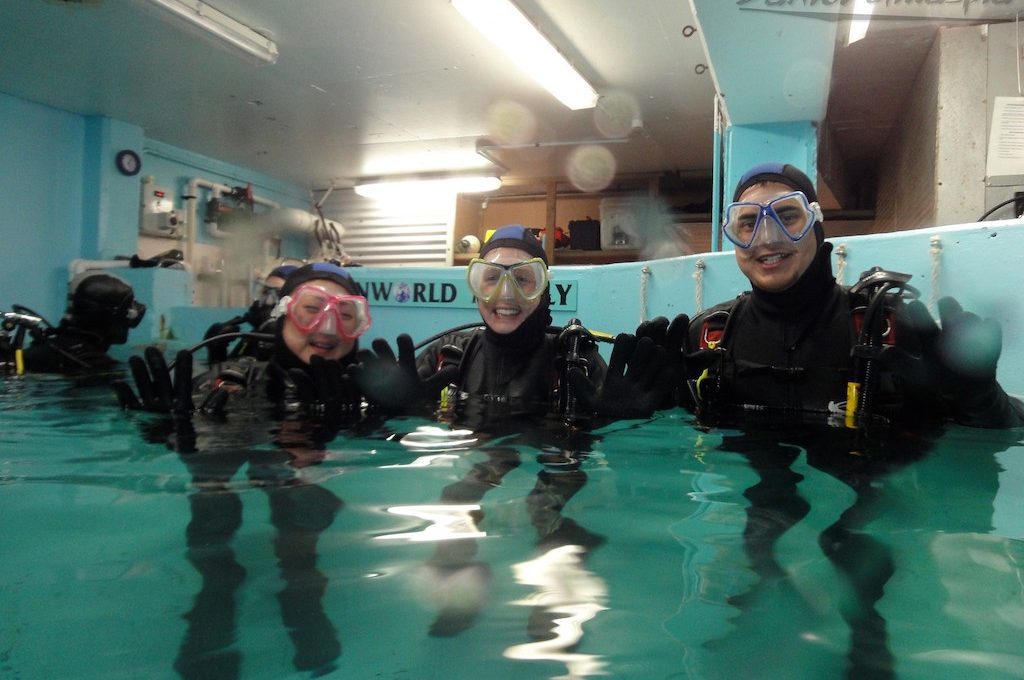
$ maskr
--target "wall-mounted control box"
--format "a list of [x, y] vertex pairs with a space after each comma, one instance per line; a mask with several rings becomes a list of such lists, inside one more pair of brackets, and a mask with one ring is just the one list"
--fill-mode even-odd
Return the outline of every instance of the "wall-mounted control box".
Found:
[[185, 231], [185, 217], [177, 211], [174, 206], [173, 194], [166, 188], [155, 185], [150, 176], [142, 181], [139, 231], [141, 235], [169, 238], [181, 238]]

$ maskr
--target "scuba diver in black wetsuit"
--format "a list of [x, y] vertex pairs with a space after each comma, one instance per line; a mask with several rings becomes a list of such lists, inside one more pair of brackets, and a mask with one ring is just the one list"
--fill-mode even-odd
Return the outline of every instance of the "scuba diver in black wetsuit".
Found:
[[293, 408], [302, 407], [312, 414], [330, 419], [359, 414], [362, 398], [355, 386], [345, 375], [346, 369], [355, 361], [359, 338], [372, 324], [368, 304], [356, 283], [345, 269], [329, 263], [314, 263], [298, 268], [289, 275], [281, 289], [281, 297], [270, 316], [274, 323], [272, 335], [252, 335], [254, 341], [271, 344], [270, 360], [260, 362], [257, 357], [240, 357], [211, 371], [192, 377], [192, 354], [211, 340], [206, 340], [195, 348], [180, 351], [175, 359], [173, 379], [162, 354], [155, 348], [147, 348], [145, 358], [133, 357], [129, 360], [138, 395], [125, 382], [114, 385], [123, 408], [189, 415], [196, 409], [207, 415], [223, 415], [228, 399], [235, 394], [258, 398], [265, 396], [274, 404]]
[[[457, 391], [489, 402], [496, 402], [543, 413], [550, 409], [559, 391], [565, 392], [564, 374], [567, 351], [566, 343], [578, 339], [551, 335], [547, 332], [551, 322], [546, 254], [539, 240], [525, 227], [511, 224], [496, 231], [467, 268], [467, 277], [485, 327], [470, 331], [448, 334], [430, 344], [417, 358], [417, 368], [421, 375], [431, 375], [443, 361], [458, 361], [459, 373], [456, 383]], [[586, 367], [588, 375], [600, 384], [606, 368], [593, 340], [580, 325], [578, 329], [583, 346], [577, 353], [579, 364]]]
[[[204, 340], [208, 341], [221, 335], [239, 333], [243, 324], [249, 324], [256, 333], [272, 332], [273, 327], [271, 315], [281, 297], [281, 289], [288, 275], [298, 268], [294, 265], [280, 265], [272, 270], [264, 280], [261, 291], [244, 314], [225, 321], [212, 324], [205, 333]], [[231, 339], [207, 342], [208, 363], [212, 364], [226, 361], [229, 357], [252, 356], [264, 361], [269, 359], [273, 349], [268, 343], [262, 343], [243, 336], [238, 343], [228, 352]]]
[[[994, 377], [1001, 348], [1001, 329], [995, 320], [983, 321], [947, 297], [940, 301], [941, 331], [920, 301], [903, 301], [914, 294], [906, 276], [872, 269], [850, 290], [836, 284], [831, 271], [831, 243], [825, 243], [821, 214], [811, 180], [793, 166], [771, 163], [756, 166], [741, 178], [724, 218], [723, 233], [736, 245], [735, 256], [740, 269], [751, 282], [751, 292], [706, 310], [691, 321], [682, 314], [673, 321], [667, 343], [688, 378], [681, 402], [704, 416], [743, 412], [819, 414], [846, 422], [867, 419], [902, 422], [951, 421], [974, 427], [1014, 427], [1024, 425], [1024, 405], [1006, 395]], [[665, 342], [664, 318], [641, 325], [637, 335], [660, 334]]]
[[[285, 281], [274, 314], [274, 333], [264, 338], [274, 349], [265, 366], [254, 357], [242, 357], [192, 380], [192, 351], [184, 350], [177, 355], [173, 380], [159, 351], [150, 347], [144, 360], [136, 356], [130, 361], [140, 398], [123, 382], [117, 389], [122, 406], [170, 414], [173, 422], [162, 421], [147, 429], [150, 439], [163, 439], [179, 452], [191, 475], [194, 490], [189, 496], [191, 519], [187, 529], [188, 559], [203, 577], [203, 585], [186, 617], [188, 628], [173, 667], [184, 678], [240, 678], [240, 655], [235, 646], [235, 594], [247, 570], [236, 560], [230, 541], [242, 523], [242, 500], [232, 479], [245, 464], [249, 483], [261, 489], [269, 498], [271, 521], [278, 531], [273, 544], [284, 586], [278, 595], [282, 619], [295, 648], [294, 667], [319, 675], [332, 671], [341, 649], [337, 631], [321, 606], [328, 579], [316, 568], [318, 536], [331, 525], [344, 503], [326, 488], [299, 479], [296, 469], [319, 462], [325, 454], [323, 448], [343, 420], [360, 415], [361, 397], [342, 375], [358, 349], [358, 339], [371, 325], [368, 303], [347, 271], [330, 263], [313, 263], [294, 270]], [[264, 408], [253, 407], [251, 402], [273, 407], [277, 449], [214, 446], [204, 449], [192, 421], [192, 413], [224, 414], [230, 396], [233, 416], [227, 423], [200, 419], [200, 432], [214, 441], [225, 428], [255, 433], [268, 421]]]
[[[820, 209], [811, 180], [793, 166], [771, 163], [754, 167], [741, 178], [723, 219], [723, 233], [735, 246], [738, 266], [751, 283], [751, 292], [707, 310], [692, 320], [681, 314], [670, 323], [662, 317], [641, 325], [637, 333], [667, 347], [685, 381], [676, 393], [681, 404], [695, 411], [704, 424], [726, 423], [743, 429], [743, 435], [725, 435], [721, 449], [742, 454], [761, 479], [744, 493], [750, 502], [743, 544], [760, 583], [730, 602], [744, 614], [756, 611], [757, 595], [787, 576], [773, 557], [776, 541], [811, 510], [797, 488], [803, 477], [790, 468], [802, 448], [809, 464], [852, 487], [857, 499], [818, 539], [823, 553], [851, 583], [853, 593], [839, 607], [852, 633], [846, 661], [849, 677], [892, 677], [894, 663], [883, 618], [874, 607], [895, 568], [888, 548], [862, 531], [874, 511], [875, 483], [885, 474], [926, 454], [936, 427], [950, 421], [974, 427], [1004, 428], [1024, 426], [1024, 406], [1004, 393], [995, 378], [1002, 333], [995, 321], [983, 321], [947, 297], [939, 302], [941, 331], [902, 275], [872, 269], [850, 290], [837, 285], [831, 273], [831, 244], [825, 243]], [[814, 422], [844, 425], [850, 429], [816, 428]], [[908, 424], [917, 427], [918, 438], [906, 438]]]
[[616, 338], [609, 367], [598, 353], [594, 335], [576, 321], [552, 335], [549, 331], [551, 302], [546, 254], [540, 242], [529, 229], [520, 225], [509, 225], [496, 230], [467, 269], [467, 279], [485, 327], [448, 333], [430, 343], [415, 360], [413, 342], [406, 334], [398, 338], [399, 358], [397, 362], [386, 341], [375, 340], [372, 351], [360, 351], [359, 362], [349, 372], [370, 401], [391, 409], [406, 409], [413, 405], [438, 401], [437, 385], [452, 386], [444, 396], [462, 404], [471, 403], [512, 412], [542, 415], [554, 412], [572, 421], [593, 416], [620, 418], [649, 416], [671, 387], [664, 351], [652, 342], [625, 335]]
[[[3, 314], [4, 346], [5, 362], [15, 366], [17, 371], [77, 374], [107, 370], [119, 363], [106, 353], [112, 345], [126, 344], [129, 330], [138, 326], [146, 311], [146, 306], [136, 301], [132, 287], [119, 277], [107, 273], [85, 272], [75, 277], [69, 285], [68, 302], [64, 316], [55, 328], [38, 314], [22, 306], [14, 305], [13, 312]], [[32, 339], [31, 346], [22, 349], [26, 332]]]

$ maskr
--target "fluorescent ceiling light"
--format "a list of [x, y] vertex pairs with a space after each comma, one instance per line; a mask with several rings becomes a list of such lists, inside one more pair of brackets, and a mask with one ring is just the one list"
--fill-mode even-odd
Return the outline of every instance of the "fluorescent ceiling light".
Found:
[[278, 51], [276, 42], [218, 10], [202, 0], [145, 0], [145, 3], [163, 10], [165, 15], [182, 22], [189, 28], [198, 30], [203, 37], [214, 37], [219, 44], [259, 63], [272, 64], [278, 60]]
[[510, 59], [566, 106], [573, 110], [592, 108], [596, 105], [598, 94], [590, 84], [573, 68], [565, 57], [542, 35], [534, 24], [509, 0], [450, 0], [453, 6], [476, 28]]
[[406, 198], [435, 195], [448, 195], [466, 193], [481, 193], [495, 190], [501, 187], [501, 178], [493, 176], [453, 176], [421, 179], [409, 178], [358, 183], [354, 188], [356, 194], [368, 198], [378, 199]]
[[866, 37], [867, 32], [871, 19], [874, 8], [874, 4], [873, 0], [856, 0], [852, 9], [852, 14], [856, 17], [865, 17], [850, 19], [847, 41], [847, 45], [852, 44]]

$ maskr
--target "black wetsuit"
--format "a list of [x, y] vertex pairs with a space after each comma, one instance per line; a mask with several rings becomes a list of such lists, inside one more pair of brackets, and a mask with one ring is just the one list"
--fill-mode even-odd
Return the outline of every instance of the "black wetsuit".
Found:
[[728, 334], [722, 345], [725, 351], [721, 369], [720, 403], [741, 406], [763, 406], [794, 411], [829, 412], [829, 405], [844, 401], [850, 365], [850, 351], [854, 341], [847, 293], [837, 286], [824, 290], [815, 307], [808, 308], [807, 313], [789, 316], [778, 312], [762, 302], [756, 295], [746, 294], [730, 302], [717, 305], [692, 321], [690, 329], [691, 344], [698, 344], [706, 318], [724, 311], [729, 315], [726, 327]]
[[[851, 350], [857, 342], [852, 314], [855, 306], [864, 303], [834, 281], [830, 260], [831, 244], [822, 244], [812, 264], [793, 287], [778, 294], [755, 289], [731, 301], [710, 308], [690, 321], [688, 348], [701, 348], [702, 338], [714, 326], [723, 332], [720, 349], [724, 350], [721, 366], [703, 389], [713, 411], [815, 413], [842, 417], [847, 397], [847, 383], [855, 375]], [[879, 369], [876, 396], [878, 415], [902, 421], [951, 420], [968, 426], [1003, 427], [1024, 425], [1024, 410], [996, 384], [985, 386], [987, 393], [964, 395], [953, 401], [932, 393], [914, 392], [897, 376]], [[913, 355], [921, 354], [921, 343], [907, 317], [904, 303], [895, 302], [895, 342]]]
[[[501, 335], [487, 329], [450, 333], [433, 342], [416, 358], [419, 375], [424, 378], [434, 374], [442, 362], [459, 361], [458, 387], [461, 393], [453, 421], [474, 431], [481, 440], [477, 447], [487, 458], [474, 463], [464, 477], [442, 489], [441, 503], [482, 505], [484, 495], [501, 485], [505, 476], [523, 463], [524, 455], [535, 453], [540, 466], [535, 486], [527, 496], [526, 507], [540, 547], [544, 552], [566, 544], [577, 547], [581, 561], [606, 539], [576, 522], [564, 508], [588, 481], [583, 464], [597, 439], [588, 431], [565, 427], [544, 416], [565, 416], [559, 409], [565, 387], [561, 381], [566, 353], [556, 334], [545, 331], [551, 316], [543, 308], [511, 334]], [[424, 572], [442, 584], [470, 578], [485, 582], [491, 578], [491, 567], [479, 554], [476, 540], [439, 542]], [[428, 631], [432, 637], [451, 637], [473, 626], [484, 603], [464, 596], [450, 605], [443, 596], [437, 599], [442, 605]], [[528, 621], [529, 634], [538, 639], [554, 638], [558, 618], [541, 606], [535, 608]], [[592, 343], [581, 353], [588, 364], [589, 377], [601, 385], [607, 366]], [[477, 525], [487, 527], [487, 512], [481, 507], [472, 514]], [[461, 358], [453, 358], [445, 345], [461, 350]]]
[[[558, 348], [556, 335], [548, 334], [531, 347], [496, 344], [484, 328], [467, 332], [458, 332], [446, 335], [426, 348], [416, 359], [420, 376], [428, 376], [435, 372], [440, 362], [441, 348], [446, 345], [456, 346], [463, 351], [460, 367], [459, 390], [470, 395], [485, 397], [495, 401], [544, 401], [549, 399], [557, 385], [557, 367], [563, 352]], [[598, 382], [603, 376], [605, 365], [595, 348], [590, 348], [586, 357], [592, 368], [590, 375]]]
[[32, 372], [59, 373], [82, 373], [107, 370], [118, 364], [118, 361], [106, 354], [112, 344], [98, 333], [62, 324], [48, 335], [34, 339], [32, 344], [24, 350], [25, 369]]
[[[227, 340], [219, 342], [213, 342], [207, 345], [208, 362], [212, 364], [225, 361], [230, 358], [247, 357], [254, 357], [262, 361], [270, 360], [274, 350], [273, 344], [269, 342], [262, 342], [249, 338], [241, 338], [228, 350], [228, 346], [235, 340]], [[208, 340], [222, 334], [237, 333], [242, 331], [241, 326], [246, 323], [250, 325], [253, 333], [274, 333], [274, 324], [268, 320], [267, 314], [261, 314], [258, 301], [253, 303], [244, 315], [234, 317], [224, 322], [212, 324], [205, 333], [204, 340]]]
[[[559, 344], [558, 335], [546, 331], [547, 326], [539, 321], [551, 319], [546, 313], [509, 335], [501, 335], [487, 329], [451, 333], [430, 344], [417, 358], [417, 368], [421, 377], [427, 377], [437, 371], [450, 352], [441, 350], [447, 346], [456, 348], [462, 353], [458, 359], [459, 375], [456, 385], [463, 408], [459, 417], [478, 425], [494, 416], [494, 406], [506, 416], [518, 413], [522, 415], [565, 415], [570, 408], [565, 402], [567, 386], [563, 384], [566, 352]], [[607, 366], [592, 342], [581, 350], [582, 359], [586, 360], [588, 375], [597, 384], [602, 384]]]

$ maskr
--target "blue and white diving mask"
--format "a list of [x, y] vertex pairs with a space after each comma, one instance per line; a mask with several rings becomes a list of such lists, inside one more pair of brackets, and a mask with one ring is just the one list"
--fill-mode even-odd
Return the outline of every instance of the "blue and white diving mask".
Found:
[[746, 249], [756, 245], [784, 242], [798, 242], [810, 232], [816, 222], [824, 220], [821, 209], [817, 202], [809, 202], [805, 194], [799, 191], [794, 191], [777, 197], [764, 204], [751, 202], [735, 202], [726, 206], [723, 223], [723, 234], [739, 248]]

